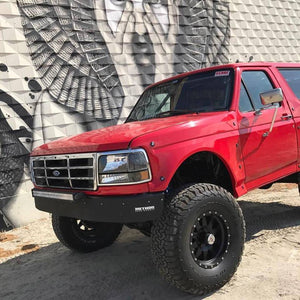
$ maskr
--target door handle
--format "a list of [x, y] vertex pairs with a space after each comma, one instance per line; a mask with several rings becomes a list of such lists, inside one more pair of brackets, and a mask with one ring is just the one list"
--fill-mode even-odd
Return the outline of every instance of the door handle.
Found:
[[289, 114], [285, 113], [283, 115], [282, 113], [281, 119], [284, 120], [288, 120], [292, 119], [292, 115], [287, 115]]

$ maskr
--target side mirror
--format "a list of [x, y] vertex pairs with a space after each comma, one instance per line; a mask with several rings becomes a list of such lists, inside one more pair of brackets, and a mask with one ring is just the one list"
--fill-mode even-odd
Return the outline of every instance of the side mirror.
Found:
[[[278, 89], [273, 89], [273, 90], [262, 93], [260, 93], [261, 102], [264, 106], [267, 105], [272, 105], [276, 103], [279, 103], [283, 101], [283, 94], [281, 88], [276, 88]], [[262, 135], [264, 136], [262, 137], [267, 137], [272, 131], [276, 117], [278, 109], [279, 106], [277, 105], [274, 112], [272, 120], [270, 129]]]
[[282, 102], [283, 100], [283, 94], [281, 88], [276, 88], [278, 89], [273, 89], [273, 90], [261, 93], [260, 94], [261, 103], [264, 105], [268, 105]]

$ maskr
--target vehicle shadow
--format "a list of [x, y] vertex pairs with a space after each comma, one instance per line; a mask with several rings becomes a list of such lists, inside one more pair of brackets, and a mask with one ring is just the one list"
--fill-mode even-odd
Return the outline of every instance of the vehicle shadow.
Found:
[[[0, 299], [107, 299], [139, 299], [200, 299], [202, 298], [186, 294], [170, 286], [162, 280], [152, 264], [150, 249], [150, 239], [133, 230], [124, 229], [119, 239], [111, 247], [87, 254], [80, 254], [70, 251], [59, 243], [55, 243], [34, 252], [14, 258], [0, 265]], [[246, 201], [239, 201], [245, 217], [247, 229], [247, 241], [253, 239], [262, 230], [275, 230], [300, 225], [300, 208], [281, 204], [277, 202], [273, 203], [261, 203]]]
[[242, 201], [238, 201], [243, 213], [245, 219], [246, 227], [246, 241], [249, 241], [257, 237], [257, 233], [263, 230], [268, 230], [273, 231], [289, 227], [300, 226], [300, 198], [299, 200], [299, 206], [292, 206], [277, 202], [266, 203], [260, 202]]

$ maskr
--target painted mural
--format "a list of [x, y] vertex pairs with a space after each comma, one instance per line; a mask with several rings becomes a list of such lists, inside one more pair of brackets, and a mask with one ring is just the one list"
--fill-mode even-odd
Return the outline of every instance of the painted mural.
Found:
[[[229, 16], [228, 5], [218, 1], [183, 0], [179, 1], [163, 0], [61, 0], [57, 1], [17, 0], [21, 15], [24, 32], [34, 66], [51, 99], [73, 111], [80, 113], [86, 125], [96, 120], [96, 127], [116, 124], [121, 117], [125, 118], [128, 112], [122, 113], [124, 105], [131, 107], [146, 86], [167, 76], [198, 68], [207, 62], [223, 61], [227, 58], [218, 57], [220, 47], [224, 48], [229, 35]], [[133, 96], [132, 101], [125, 105], [125, 96]]]
[[[0, 230], [6, 230], [18, 225], [18, 214], [12, 212], [18, 205], [10, 205], [10, 201], [23, 201], [21, 206], [31, 199], [22, 199], [22, 192], [30, 193], [31, 186], [28, 171], [29, 154], [32, 148], [45, 142], [62, 137], [123, 122], [145, 87], [154, 82], [175, 74], [200, 68], [204, 66], [228, 61], [228, 48], [230, 35], [229, 10], [228, 1], [176, 0], [19, 0], [12, 4], [7, 1], [1, 0], [0, 4], [14, 5], [18, 10], [14, 17], [20, 19], [22, 32], [27, 49], [18, 54], [30, 57], [32, 72], [29, 67], [20, 77], [26, 98], [15, 97], [9, 88], [5, 90], [0, 89]], [[0, 56], [0, 80], [11, 71], [5, 62], [5, 56]], [[5, 11], [0, 8], [0, 14]]]

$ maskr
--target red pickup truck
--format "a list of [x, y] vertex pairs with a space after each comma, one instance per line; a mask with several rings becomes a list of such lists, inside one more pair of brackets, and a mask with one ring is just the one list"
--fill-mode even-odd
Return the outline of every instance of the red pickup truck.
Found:
[[34, 185], [33, 196], [38, 209], [52, 213], [53, 228], [59, 240], [67, 247], [82, 252], [92, 251], [111, 245], [118, 236], [123, 225], [138, 229], [145, 234], [151, 236], [153, 260], [159, 271], [168, 282], [187, 292], [195, 294], [206, 294], [219, 288], [231, 279], [238, 266], [244, 249], [245, 225], [242, 212], [235, 199], [255, 188], [267, 188], [274, 182], [299, 182], [298, 172], [300, 167], [299, 145], [300, 141], [300, 64], [272, 63], [248, 63], [217, 66], [179, 75], [150, 86], [143, 93], [124, 124], [97, 130], [51, 142], [34, 149], [31, 155], [31, 172]]

